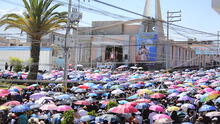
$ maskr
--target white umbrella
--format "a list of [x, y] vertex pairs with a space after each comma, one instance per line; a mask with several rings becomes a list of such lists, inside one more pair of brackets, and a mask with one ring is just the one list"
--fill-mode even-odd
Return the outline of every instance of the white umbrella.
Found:
[[117, 89], [113, 91], [110, 93], [117, 95], [124, 93], [125, 92], [119, 89]]

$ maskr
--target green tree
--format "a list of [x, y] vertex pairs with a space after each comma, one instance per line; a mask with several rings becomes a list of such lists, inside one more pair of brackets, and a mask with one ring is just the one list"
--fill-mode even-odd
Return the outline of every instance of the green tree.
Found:
[[13, 13], [4, 15], [1, 19], [0, 22], [0, 26], [5, 25], [6, 25], [5, 30], [9, 29], [10, 28], [15, 28], [20, 29], [23, 33], [23, 31], [27, 33], [31, 40], [31, 48], [30, 55], [32, 59], [32, 64], [30, 68], [30, 72], [28, 76], [28, 79], [37, 79], [37, 75], [39, 67], [39, 62], [40, 48], [41, 38], [45, 35], [56, 30], [60, 29], [64, 27], [65, 26], [61, 25], [67, 22], [67, 13], [65, 12], [55, 12], [56, 9], [62, 5], [60, 3], [54, 4], [51, 3], [55, 0], [23, 0], [24, 5], [26, 10], [23, 14], [24, 15], [20, 15]]
[[21, 58], [14, 57], [10, 57], [9, 60], [10, 65], [13, 66], [13, 71], [17, 72], [22, 71], [23, 65], [23, 60], [19, 59]]
[[62, 124], [74, 124], [74, 120], [73, 111], [72, 110], [64, 112], [63, 119], [61, 123]]
[[89, 115], [97, 117], [98, 115], [98, 114], [95, 110], [91, 110], [93, 111], [88, 112], [88, 116]]
[[107, 105], [106, 109], [109, 110], [111, 108], [118, 106], [118, 103], [113, 101], [110, 101]]

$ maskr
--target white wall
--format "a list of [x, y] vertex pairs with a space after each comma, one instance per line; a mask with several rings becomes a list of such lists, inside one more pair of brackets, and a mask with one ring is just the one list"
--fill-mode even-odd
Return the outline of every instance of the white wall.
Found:
[[[5, 64], [7, 61], [9, 65], [9, 58], [12, 57], [17, 57], [25, 61], [29, 59], [30, 57], [30, 51], [28, 50], [1, 50], [0, 48], [0, 69], [4, 69]], [[50, 71], [52, 66], [52, 51], [50, 50], [41, 50], [40, 55], [40, 64], [39, 69], [42, 70], [46, 70]]]

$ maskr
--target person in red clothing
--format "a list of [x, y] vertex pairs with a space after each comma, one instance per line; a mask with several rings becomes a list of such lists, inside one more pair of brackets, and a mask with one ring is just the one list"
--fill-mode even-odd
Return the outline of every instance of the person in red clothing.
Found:
[[136, 118], [134, 113], [132, 113], [132, 115], [129, 120], [129, 124], [138, 124], [138, 119]]

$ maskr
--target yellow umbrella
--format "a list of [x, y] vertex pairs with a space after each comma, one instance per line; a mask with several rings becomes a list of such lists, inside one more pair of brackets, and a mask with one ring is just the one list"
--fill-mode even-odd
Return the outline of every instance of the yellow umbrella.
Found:
[[168, 111], [179, 111], [180, 109], [180, 108], [175, 106], [171, 106], [166, 109]]
[[142, 89], [138, 91], [139, 96], [141, 94], [146, 94], [144, 93], [149, 94], [153, 94], [154, 92], [148, 89]]
[[207, 88], [209, 87], [205, 85], [200, 85], [200, 87]]
[[188, 85], [192, 87], [193, 87], [195, 86], [191, 83], [185, 83]]
[[11, 108], [8, 106], [1, 105], [0, 108], [0, 110], [4, 110], [9, 109]]

